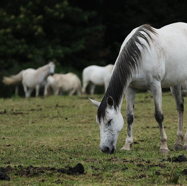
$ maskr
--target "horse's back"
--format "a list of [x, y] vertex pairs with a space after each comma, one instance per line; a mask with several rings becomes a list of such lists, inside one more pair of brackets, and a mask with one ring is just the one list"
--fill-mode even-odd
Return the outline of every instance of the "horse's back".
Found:
[[110, 73], [111, 75], [110, 69], [109, 69], [104, 66], [105, 67], [93, 65], [92, 66], [86, 67], [83, 71], [83, 81], [90, 81], [95, 84], [98, 85], [103, 85], [105, 81], [105, 78], [109, 76], [110, 76]]
[[81, 87], [81, 82], [77, 75], [71, 72], [70, 72], [66, 74], [55, 74], [51, 77], [53, 77], [53, 86], [57, 86], [58, 87], [63, 88], [64, 91], [68, 91], [73, 88], [75, 87], [79, 87], [77, 88]]
[[131, 86], [139, 88], [145, 88], [150, 86], [155, 81], [160, 81], [163, 88], [164, 88], [176, 85], [184, 81], [187, 77], [187, 49], [186, 45], [187, 41], [187, 23], [172, 23], [174, 24], [167, 25], [159, 29], [153, 28], [154, 32], [149, 33], [152, 39], [147, 36], [149, 43], [146, 40], [142, 39], [145, 44], [146, 42], [146, 48], [140, 48], [142, 56], [142, 62], [140, 66], [138, 71], [133, 76], [133, 81], [131, 84]]
[[71, 72], [67, 74], [67, 78], [69, 83], [70, 83], [72, 87], [81, 87], [81, 82], [78, 76], [75, 74]]
[[163, 48], [164, 54], [165, 72], [164, 77], [162, 81], [162, 85], [165, 86], [170, 83], [171, 85], [180, 83], [187, 78], [187, 46], [186, 48], [187, 42], [187, 24], [185, 23], [174, 23], [163, 27], [159, 30], [158, 31], [160, 38], [160, 43], [162, 50]]

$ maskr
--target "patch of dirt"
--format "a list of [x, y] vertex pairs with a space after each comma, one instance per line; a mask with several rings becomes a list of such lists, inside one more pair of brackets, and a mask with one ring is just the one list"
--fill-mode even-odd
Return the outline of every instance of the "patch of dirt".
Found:
[[9, 114], [14, 115], [20, 115], [27, 114], [29, 113], [17, 112], [12, 112]]
[[117, 157], [113, 157], [113, 158], [106, 159], [106, 161], [111, 161], [115, 162], [119, 160], [118, 159]]
[[[51, 176], [56, 173], [64, 173], [68, 174], [75, 175], [83, 174], [84, 172], [84, 167], [83, 165], [79, 163], [74, 167], [68, 167], [68, 169], [63, 168], [59, 169], [57, 169], [53, 167], [35, 167], [31, 165], [27, 167], [23, 167], [22, 165], [12, 167], [10, 166], [4, 167], [0, 167], [0, 180], [10, 180], [10, 179], [7, 174], [11, 174], [12, 172], [15, 176], [28, 177], [35, 177], [40, 175], [44, 173], [49, 175]], [[57, 180], [58, 183], [63, 183], [59, 180]], [[44, 179], [43, 181], [45, 181]]]
[[187, 175], [187, 169], [185, 169], [180, 173], [183, 175]]
[[69, 106], [62, 105], [59, 105], [57, 103], [55, 107], [59, 107], [64, 108]]
[[63, 184], [63, 182], [59, 179], [57, 180], [53, 183], [59, 184]]
[[29, 111], [41, 111], [42, 109], [43, 108], [40, 108], [36, 109], [29, 109]]
[[29, 113], [24, 113], [17, 110], [13, 110], [12, 108], [11, 112], [8, 112], [7, 114], [6, 108], [4, 111], [0, 111], [0, 114], [5, 114], [18, 115], [28, 114]]
[[178, 163], [182, 162], [187, 161], [187, 159], [184, 155], [180, 155], [177, 157], [168, 158], [167, 160], [163, 159], [162, 161], [167, 161], [172, 162], [170, 161], [175, 162], [180, 162]]
[[6, 114], [7, 113], [6, 108], [5, 110], [0, 112], [0, 114]]
[[10, 181], [10, 179], [7, 174], [3, 172], [1, 168], [0, 169], [0, 180], [5, 180]]
[[59, 169], [56, 170], [61, 173], [65, 173], [73, 175], [77, 175], [82, 174], [84, 173], [84, 169], [83, 165], [79, 163], [79, 165], [78, 163], [75, 167], [71, 168], [73, 167], [69, 167], [69, 169], [63, 169], [65, 168]]
[[140, 179], [147, 177], [146, 176], [146, 174], [141, 174], [136, 177]]

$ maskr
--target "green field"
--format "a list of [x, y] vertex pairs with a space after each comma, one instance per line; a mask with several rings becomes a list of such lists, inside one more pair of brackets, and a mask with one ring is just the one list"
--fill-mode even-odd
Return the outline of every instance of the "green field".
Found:
[[[138, 93], [136, 96], [135, 113], [135, 117], [133, 129], [134, 141], [131, 151], [120, 151], [120, 148], [124, 145], [126, 137], [126, 122], [119, 136], [117, 146], [117, 153], [110, 155], [101, 153], [99, 148], [100, 138], [99, 128], [95, 122], [96, 112], [96, 108], [92, 105], [87, 96], [71, 96], [73, 97], [64, 96], [40, 98], [22, 98], [0, 99], [0, 167], [9, 169], [8, 175], [11, 181], [4, 181], [0, 180], [0, 185], [33, 185], [96, 185], [168, 185], [170, 184], [187, 185], [187, 176], [182, 173], [183, 169], [187, 169], [187, 162], [177, 162], [161, 161], [170, 157], [177, 157], [181, 155], [187, 156], [187, 152], [183, 151], [173, 151], [172, 149], [176, 139], [177, 127], [177, 113], [175, 109], [175, 102], [170, 92], [163, 93], [163, 103], [164, 123], [165, 129], [168, 139], [168, 148], [172, 151], [167, 155], [159, 154], [160, 140], [160, 134], [158, 126], [154, 118], [154, 106], [152, 97], [150, 93]], [[84, 167], [84, 173], [79, 175], [74, 175], [58, 172], [59, 169], [73, 167], [80, 162]], [[187, 109], [185, 104], [184, 121], [185, 133], [187, 126]], [[126, 119], [126, 103], [124, 99], [122, 107], [122, 114]], [[95, 95], [90, 97], [99, 101], [102, 99], [102, 95]], [[179, 179], [174, 180], [175, 176]], [[187, 98], [184, 97], [185, 103]]]

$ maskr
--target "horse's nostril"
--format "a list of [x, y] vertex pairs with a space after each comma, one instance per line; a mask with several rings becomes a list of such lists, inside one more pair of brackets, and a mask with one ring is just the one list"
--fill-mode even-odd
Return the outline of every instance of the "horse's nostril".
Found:
[[109, 147], [106, 147], [106, 152], [108, 153], [110, 151]]
[[101, 147], [101, 151], [104, 153], [110, 153], [110, 148], [106, 146], [105, 145], [102, 149]]
[[115, 148], [113, 146], [111, 153], [112, 155], [115, 151]]

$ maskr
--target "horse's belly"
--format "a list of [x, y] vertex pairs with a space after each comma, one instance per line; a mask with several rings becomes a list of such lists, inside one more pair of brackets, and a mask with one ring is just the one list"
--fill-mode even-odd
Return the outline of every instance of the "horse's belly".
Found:
[[34, 72], [26, 73], [23, 75], [23, 85], [24, 83], [27, 87], [31, 88], [35, 88], [36, 86], [36, 85], [40, 82], [36, 81], [35, 72], [33, 71]]
[[132, 81], [129, 85], [129, 87], [137, 89], [148, 89], [148, 87], [146, 83], [145, 82], [145, 81], [140, 80], [138, 81]]
[[171, 77], [167, 77], [162, 80], [161, 83], [162, 88], [168, 88], [176, 85], [181, 83], [187, 79], [187, 76], [186, 75], [182, 76], [181, 74], [181, 77], [178, 73], [178, 76], [174, 76], [174, 75]]
[[92, 78], [91, 82], [96, 85], [101, 85], [99, 86], [104, 85], [104, 81], [101, 79], [96, 78]]

